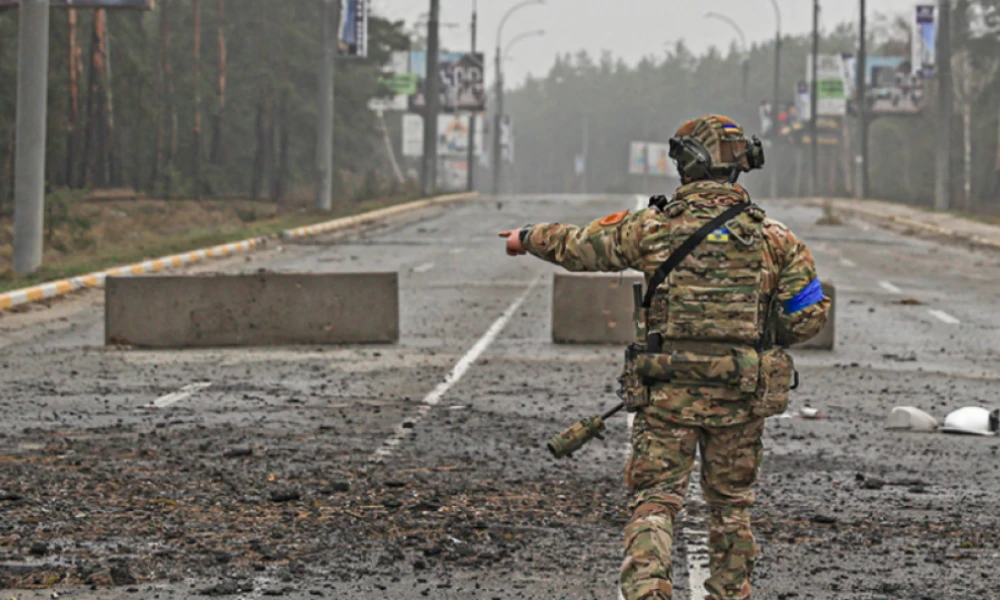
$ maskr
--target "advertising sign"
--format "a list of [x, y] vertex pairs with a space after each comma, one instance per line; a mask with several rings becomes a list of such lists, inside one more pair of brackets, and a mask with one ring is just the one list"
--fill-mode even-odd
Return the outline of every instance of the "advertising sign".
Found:
[[[473, 54], [467, 53], [442, 52], [439, 57], [439, 77], [440, 109], [445, 112], [466, 111], [480, 112], [485, 110], [486, 102], [484, 71], [484, 55], [480, 53]], [[420, 112], [426, 104], [425, 93], [427, 75], [426, 70], [426, 51], [412, 51], [410, 55], [409, 73], [416, 76], [416, 91], [410, 98], [410, 111]]]
[[934, 76], [936, 60], [937, 27], [935, 17], [935, 5], [924, 4], [915, 6], [916, 10], [912, 40], [912, 54], [911, 61], [914, 73], [928, 78]]
[[[437, 156], [443, 158], [467, 158], [468, 148], [468, 134], [471, 120], [469, 114], [458, 114], [454, 115], [438, 115]], [[421, 157], [423, 153], [423, 116], [416, 114], [409, 113], [403, 116], [403, 155], [409, 157]], [[481, 154], [483, 146], [483, 119], [477, 119], [477, 124], [474, 140], [474, 154]]]
[[680, 177], [673, 160], [669, 158], [669, 144], [649, 143], [647, 147], [649, 167], [649, 174], [653, 176], [680, 178]]
[[925, 81], [923, 77], [912, 72], [910, 60], [903, 57], [870, 57], [867, 62], [866, 79], [867, 87], [867, 106], [872, 115], [912, 115], [921, 112], [925, 105], [926, 99]]
[[343, 57], [355, 57], [362, 58], [367, 57], [368, 43], [369, 0], [338, 0], [340, 4], [340, 20], [338, 26], [338, 54]]
[[[827, 54], [818, 56], [817, 75], [817, 111], [819, 116], [845, 116], [847, 109], [847, 90], [845, 86], [843, 57], [838, 54]], [[807, 58], [807, 69], [806, 82], [812, 85], [812, 57], [810, 54]]]
[[392, 54], [390, 61], [383, 69], [378, 82], [392, 94], [387, 97], [380, 97], [372, 99], [369, 103], [369, 109], [379, 111], [407, 111], [409, 99], [417, 90], [417, 76], [409, 73], [409, 52], [397, 52]]
[[[151, 10], [154, 6], [154, 0], [50, 0], [50, 6], [53, 8], [84, 8], [107, 9], [128, 9]], [[0, 10], [13, 8], [17, 8], [20, 4], [22, 0], [0, 0]]]
[[643, 175], [647, 173], [647, 144], [644, 142], [631, 142], [629, 156], [629, 173], [633, 175]]

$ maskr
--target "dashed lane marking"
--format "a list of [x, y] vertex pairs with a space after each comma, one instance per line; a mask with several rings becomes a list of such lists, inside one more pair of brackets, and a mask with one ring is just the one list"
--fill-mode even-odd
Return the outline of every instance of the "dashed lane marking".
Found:
[[641, 210], [647, 206], [648, 199], [641, 195], [636, 195], [636, 210]]
[[841, 258], [840, 261], [841, 265], [848, 268], [856, 268], [857, 264], [851, 260], [846, 258]]
[[158, 409], [166, 408], [191, 397], [198, 392], [211, 387], [212, 383], [208, 382], [200, 382], [187, 385], [183, 387], [179, 390], [170, 394], [165, 395], [155, 400], [150, 406]]
[[417, 410], [417, 414], [405, 420], [396, 427], [392, 435], [383, 442], [370, 458], [370, 462], [380, 462], [393, 453], [411, 429], [424, 419], [433, 407], [437, 405], [448, 391], [459, 382], [472, 365], [493, 342], [526, 300], [542, 280], [544, 276], [540, 275], [528, 284], [527, 288], [492, 325], [486, 332], [455, 365], [442, 382], [437, 385], [423, 400]]
[[957, 325], [961, 323], [959, 319], [943, 311], [938, 310], [934, 309], [930, 309], [928, 312], [933, 316], [943, 322], [950, 325]]
[[419, 265], [412, 270], [415, 273], [425, 273], [433, 270], [436, 266], [434, 262], [430, 262]]
[[885, 290], [893, 294], [900, 294], [902, 290], [890, 282], [886, 281], [880, 281], [878, 285]]

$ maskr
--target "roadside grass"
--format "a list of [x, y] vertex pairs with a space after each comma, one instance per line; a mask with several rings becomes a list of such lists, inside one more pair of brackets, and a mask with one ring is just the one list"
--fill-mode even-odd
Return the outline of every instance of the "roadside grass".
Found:
[[0, 293], [153, 259], [218, 245], [277, 234], [285, 230], [367, 212], [416, 200], [417, 196], [401, 196], [392, 198], [350, 203], [337, 206], [330, 212], [301, 211], [241, 225], [211, 228], [194, 228], [180, 235], [172, 236], [152, 236], [143, 240], [110, 244], [99, 249], [77, 252], [53, 258], [46, 256], [46, 263], [34, 274], [22, 276], [9, 272], [0, 273]]

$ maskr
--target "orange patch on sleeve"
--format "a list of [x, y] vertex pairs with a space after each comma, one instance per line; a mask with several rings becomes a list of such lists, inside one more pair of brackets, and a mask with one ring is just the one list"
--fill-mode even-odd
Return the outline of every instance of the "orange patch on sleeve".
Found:
[[609, 215], [600, 220], [599, 224], [603, 226], [608, 226], [615, 225], [623, 221], [630, 211], [625, 210], [620, 212]]

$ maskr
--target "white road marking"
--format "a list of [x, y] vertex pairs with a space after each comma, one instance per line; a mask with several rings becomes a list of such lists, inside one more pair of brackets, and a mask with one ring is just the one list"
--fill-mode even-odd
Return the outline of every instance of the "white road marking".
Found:
[[933, 316], [943, 322], [947, 324], [953, 325], [957, 325], [961, 323], [960, 320], [943, 311], [932, 309], [927, 311]]
[[840, 261], [841, 265], [848, 268], [856, 268], [857, 264], [849, 259], [845, 258], [841, 258]]
[[544, 276], [540, 275], [530, 283], [525, 291], [518, 297], [464, 356], [456, 363], [451, 371], [423, 400], [415, 415], [405, 420], [396, 427], [392, 435], [383, 442], [370, 458], [371, 462], [380, 462], [394, 451], [411, 429], [424, 419], [433, 407], [437, 405], [448, 391], [459, 382], [472, 365], [495, 340], [521, 306], [542, 280]]
[[150, 406], [161, 409], [166, 408], [189, 398], [196, 393], [207, 388], [211, 387], [212, 383], [208, 382], [201, 382], [187, 385], [176, 392], [162, 396], [154, 401]]
[[436, 267], [435, 262], [427, 262], [429, 263], [422, 264], [414, 268], [412, 272], [419, 273], [423, 273], [428, 272]]
[[636, 195], [636, 210], [641, 210], [647, 207], [648, 203], [648, 199], [644, 196], [640, 195]]
[[900, 294], [902, 290], [890, 282], [886, 281], [880, 281], [879, 284], [880, 287], [893, 294]]
[[[689, 527], [685, 536], [687, 549], [686, 554], [689, 579], [690, 596], [691, 600], [705, 598], [708, 594], [705, 588], [705, 583], [710, 576], [709, 562], [710, 558], [708, 547], [708, 536], [706, 523], [699, 519], [696, 523], [699, 529]], [[700, 461], [698, 461], [693, 472], [689, 489], [688, 506], [698, 505], [704, 508], [705, 503], [700, 484], [700, 475], [701, 468]], [[691, 514], [688, 510], [689, 522]]]

